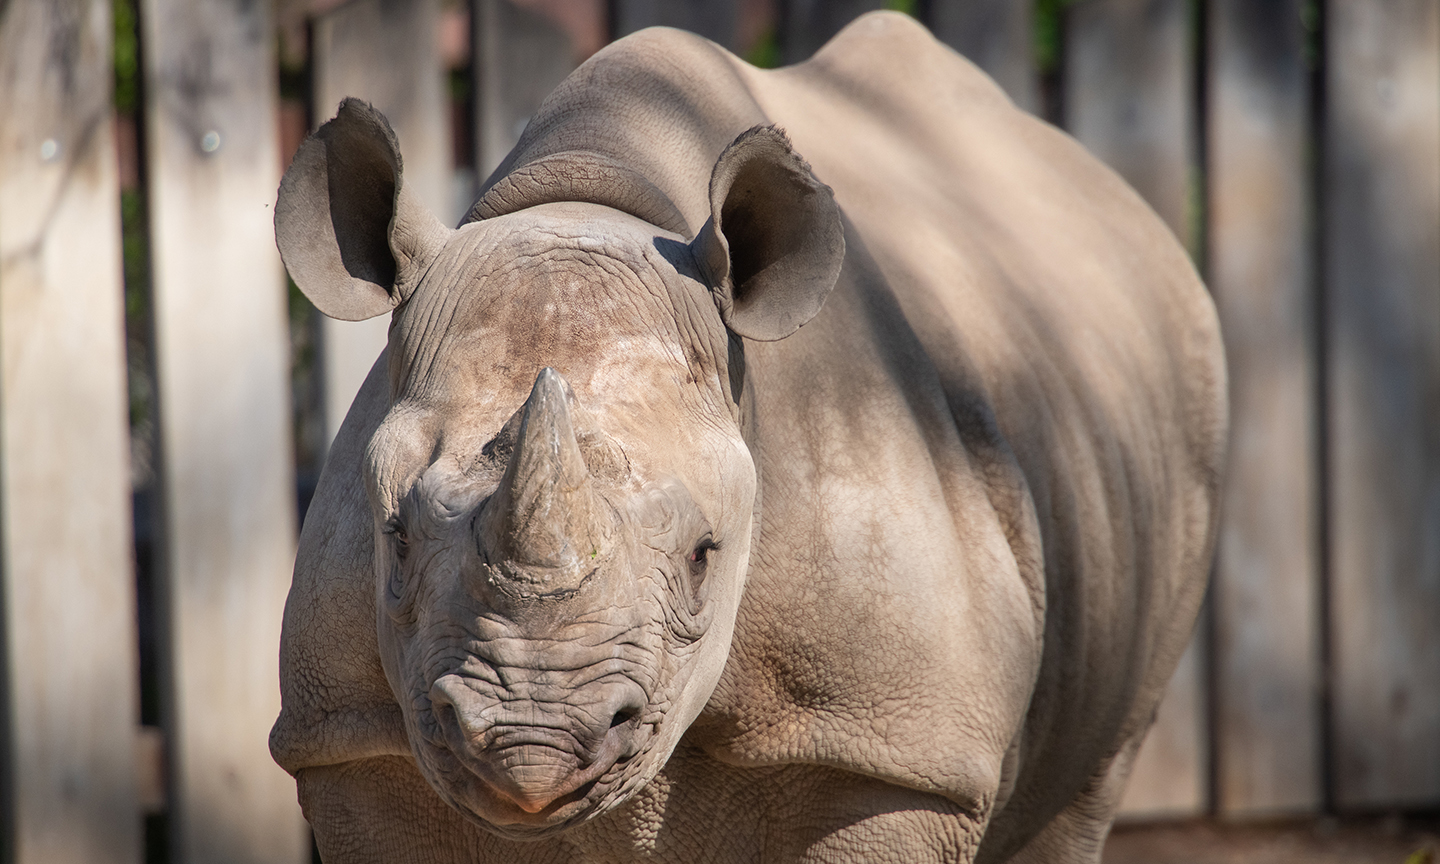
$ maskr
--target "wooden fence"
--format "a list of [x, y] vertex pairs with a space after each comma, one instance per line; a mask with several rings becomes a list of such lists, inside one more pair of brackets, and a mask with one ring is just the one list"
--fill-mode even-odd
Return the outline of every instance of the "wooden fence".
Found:
[[[304, 480], [384, 340], [383, 326], [287, 318], [287, 284], [273, 247], [270, 207], [296, 130], [326, 119], [344, 94], [369, 98], [391, 117], [403, 146], [408, 180], [434, 210], [453, 220], [551, 86], [608, 39], [656, 23], [689, 28], [763, 63], [800, 61], [856, 14], [886, 4], [856, 0], [285, 0], [278, 6], [222, 0], [139, 0], [138, 44], [120, 40], [133, 0], [9, 0], [0, 3], [0, 601], [3, 860], [43, 863], [169, 861], [298, 862], [310, 855], [290, 779], [268, 759], [265, 736], [278, 708], [275, 649], [295, 539], [297, 459]], [[1062, 125], [1131, 182], [1194, 252], [1219, 305], [1229, 354], [1234, 432], [1220, 551], [1207, 612], [1143, 750], [1125, 804], [1127, 817], [1257, 817], [1433, 808], [1440, 804], [1440, 5], [1433, 0], [1038, 0], [928, 0], [908, 8], [998, 79], [1020, 105]], [[115, 122], [113, 45], [140, 64], [137, 123]], [[121, 256], [121, 182], [142, 200], [141, 254]], [[132, 442], [152, 428], [153, 483], [131, 468]], [[321, 442], [294, 435], [293, 405]]]

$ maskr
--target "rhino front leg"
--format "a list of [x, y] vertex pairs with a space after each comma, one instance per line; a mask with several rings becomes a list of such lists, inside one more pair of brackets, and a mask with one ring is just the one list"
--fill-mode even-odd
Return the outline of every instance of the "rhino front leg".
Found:
[[1011, 864], [1099, 864], [1107, 837], [1120, 805], [1135, 757], [1147, 731], [1142, 728], [1139, 734], [1131, 737], [1092, 777], [1086, 788], [1035, 837], [1010, 859]]

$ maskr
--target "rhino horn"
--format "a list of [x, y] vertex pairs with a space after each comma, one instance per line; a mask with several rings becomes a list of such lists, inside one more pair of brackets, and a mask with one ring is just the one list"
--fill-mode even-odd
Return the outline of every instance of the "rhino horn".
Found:
[[529, 583], [522, 593], [550, 594], [574, 591], [594, 567], [602, 553], [606, 534], [608, 506], [596, 493], [573, 426], [570, 388], [559, 373], [548, 367], [541, 370], [523, 407], [510, 459], [497, 491], [491, 496], [479, 521], [480, 541], [492, 562], [508, 580]]

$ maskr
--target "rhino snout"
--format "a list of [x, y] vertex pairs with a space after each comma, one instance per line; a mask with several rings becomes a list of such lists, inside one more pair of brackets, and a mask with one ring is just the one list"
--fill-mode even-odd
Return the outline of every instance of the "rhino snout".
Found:
[[549, 705], [527, 700], [523, 702], [498, 702], [475, 691], [461, 675], [443, 675], [430, 690], [430, 703], [446, 748], [496, 796], [532, 815], [541, 813], [563, 799], [582, 797], [587, 788], [619, 762], [635, 756], [644, 744], [639, 716], [646, 703], [638, 685], [630, 684], [596, 686], [597, 693], [577, 692], [573, 705]]

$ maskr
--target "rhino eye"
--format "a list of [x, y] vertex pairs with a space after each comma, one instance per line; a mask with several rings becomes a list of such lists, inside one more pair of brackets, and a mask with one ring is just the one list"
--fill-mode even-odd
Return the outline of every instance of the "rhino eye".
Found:
[[409, 537], [404, 525], [397, 519], [388, 520], [383, 529], [383, 533], [391, 536], [395, 546], [397, 557], [403, 561], [409, 552]]
[[692, 590], [698, 589], [703, 582], [707, 573], [709, 554], [719, 547], [708, 534], [694, 548], [688, 557], [688, 561], [690, 573]]

